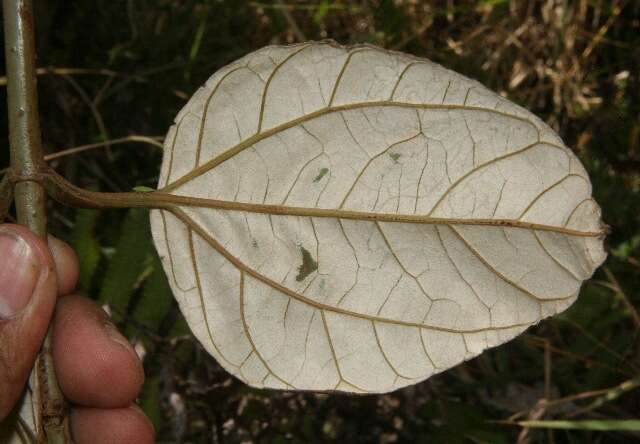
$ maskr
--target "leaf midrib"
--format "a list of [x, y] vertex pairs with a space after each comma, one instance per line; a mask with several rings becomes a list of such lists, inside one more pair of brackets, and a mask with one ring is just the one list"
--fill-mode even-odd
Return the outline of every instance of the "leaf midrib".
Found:
[[[239, 270], [291, 298], [306, 305], [311, 306], [321, 311], [327, 311], [345, 316], [358, 318], [374, 322], [453, 333], [476, 333], [499, 330], [507, 330], [515, 328], [528, 327], [532, 323], [522, 323], [505, 326], [493, 326], [482, 328], [464, 330], [442, 327], [421, 323], [397, 320], [355, 312], [343, 308], [325, 304], [311, 299], [290, 289], [258, 272], [244, 263], [225, 248], [212, 236], [183, 211], [178, 208], [170, 208], [169, 211], [189, 228], [193, 231]], [[539, 303], [563, 300], [573, 297], [574, 295], [560, 298], [540, 299]]]
[[217, 209], [222, 210], [237, 211], [284, 216], [331, 218], [375, 222], [408, 223], [451, 226], [458, 225], [467, 225], [516, 228], [537, 231], [553, 232], [569, 236], [584, 237], [599, 237], [605, 235], [604, 231], [583, 231], [560, 226], [536, 223], [513, 219], [471, 218], [446, 218], [421, 215], [413, 215], [390, 213], [380, 213], [346, 210], [287, 206], [228, 201], [187, 196], [159, 192], [149, 193], [156, 204], [156, 208], [170, 209], [176, 206]]

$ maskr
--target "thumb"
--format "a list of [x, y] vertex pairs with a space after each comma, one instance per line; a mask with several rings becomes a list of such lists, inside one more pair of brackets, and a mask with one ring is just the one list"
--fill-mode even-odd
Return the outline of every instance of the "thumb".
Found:
[[57, 293], [57, 286], [54, 260], [46, 242], [24, 227], [6, 224], [0, 226], [0, 422], [8, 415], [22, 392], [46, 332], [55, 304]]

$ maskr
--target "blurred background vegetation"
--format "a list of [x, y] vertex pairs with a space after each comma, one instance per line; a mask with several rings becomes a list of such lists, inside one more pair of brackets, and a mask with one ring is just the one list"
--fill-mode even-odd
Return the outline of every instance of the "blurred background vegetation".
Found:
[[[123, 191], [156, 183], [162, 152], [159, 142], [188, 97], [218, 68], [264, 45], [330, 38], [342, 43], [368, 42], [426, 57], [477, 80], [536, 113], [553, 126], [584, 163], [592, 177], [595, 196], [612, 231], [608, 239], [609, 260], [584, 287], [580, 299], [568, 312], [532, 328], [519, 338], [421, 384], [383, 396], [338, 396], [252, 390], [225, 373], [191, 336], [172, 297], [151, 243], [146, 210], [114, 211], [73, 210], [50, 202], [50, 230], [76, 247], [81, 261], [80, 290], [103, 303], [137, 348], [144, 361], [147, 379], [140, 402], [155, 424], [160, 442], [338, 442], [549, 443], [630, 442], [640, 439], [640, 433], [621, 428], [640, 425], [640, 315], [640, 27], [640, 1], [579, 0], [517, 1], [324, 0], [312, 1], [180, 0], [35, 0], [43, 142], [55, 168], [74, 183], [98, 191]], [[1, 112], [1, 143], [7, 147], [6, 112]], [[0, 149], [0, 168], [8, 164], [8, 149]], [[61, 151], [87, 145], [94, 149]], [[622, 425], [613, 421], [635, 419]]]

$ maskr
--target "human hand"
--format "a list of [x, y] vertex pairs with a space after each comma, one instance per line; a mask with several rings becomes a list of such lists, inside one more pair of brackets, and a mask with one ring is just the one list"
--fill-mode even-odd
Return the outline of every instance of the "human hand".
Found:
[[142, 365], [130, 344], [116, 329], [104, 311], [94, 302], [86, 298], [72, 294], [78, 278], [78, 261], [72, 249], [60, 240], [50, 237], [49, 245], [25, 228], [17, 225], [3, 224], [0, 230], [0, 423], [8, 416], [23, 391], [49, 323], [53, 317], [52, 353], [61, 389], [71, 404], [71, 429], [75, 443], [150, 443], [154, 441], [153, 427], [144, 414], [134, 403], [144, 380]]

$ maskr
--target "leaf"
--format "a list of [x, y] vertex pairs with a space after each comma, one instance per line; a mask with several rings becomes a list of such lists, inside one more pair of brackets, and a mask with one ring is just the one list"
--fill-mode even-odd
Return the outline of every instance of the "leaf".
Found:
[[154, 189], [146, 186], [137, 186], [133, 188], [133, 191], [138, 192], [150, 192], [155, 191]]
[[171, 291], [168, 284], [166, 276], [162, 271], [159, 259], [154, 255], [152, 262], [152, 271], [144, 286], [142, 294], [135, 307], [133, 315], [137, 322], [154, 331], [158, 331], [163, 321], [170, 310], [172, 303], [170, 297]]
[[566, 309], [575, 301], [583, 282], [605, 258], [599, 206], [591, 199], [591, 185], [582, 164], [549, 127], [531, 114], [471, 80], [431, 62], [369, 46], [345, 48], [330, 42], [263, 48], [218, 71], [189, 101], [168, 133], [159, 186], [165, 205], [151, 214], [153, 237], [174, 294], [195, 335], [224, 368], [253, 387], [381, 393], [414, 384], [509, 340], [542, 319]]
[[94, 210], [89, 210], [81, 209], [77, 211], [75, 226], [73, 230], [72, 241], [74, 248], [78, 255], [80, 272], [79, 277], [79, 288], [87, 293], [90, 290], [93, 277], [100, 261], [101, 256], [99, 243], [96, 239], [95, 234], [95, 229], [100, 213]]
[[144, 222], [147, 216], [147, 211], [142, 209], [130, 209], [123, 222], [122, 233], [117, 243], [114, 256], [105, 274], [102, 285], [99, 300], [104, 303], [109, 303], [117, 315], [125, 315], [135, 289], [136, 285], [146, 268], [145, 260], [149, 257], [150, 239], [148, 227]]
[[162, 425], [163, 415], [161, 407], [161, 391], [160, 386], [161, 382], [159, 377], [153, 377], [146, 380], [143, 389], [140, 400], [140, 405], [143, 410], [154, 426], [155, 430], [159, 430]]

